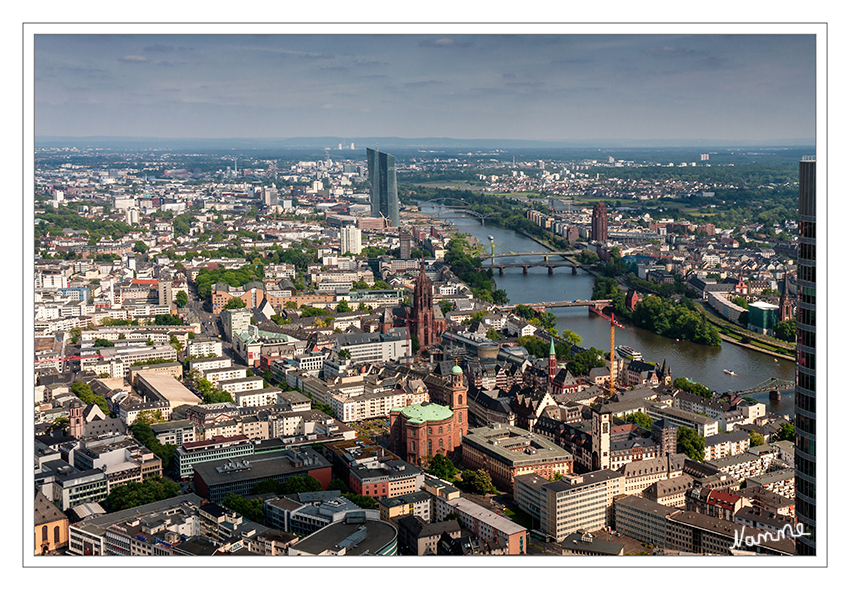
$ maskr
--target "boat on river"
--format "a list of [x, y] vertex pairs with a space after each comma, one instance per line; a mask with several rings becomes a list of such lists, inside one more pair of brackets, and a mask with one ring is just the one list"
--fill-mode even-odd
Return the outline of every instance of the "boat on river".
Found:
[[629, 360], [643, 361], [642, 353], [628, 346], [622, 345], [615, 348], [615, 352], [622, 358]]
[[730, 369], [724, 369], [724, 373], [734, 376], [736, 375], [736, 373]]

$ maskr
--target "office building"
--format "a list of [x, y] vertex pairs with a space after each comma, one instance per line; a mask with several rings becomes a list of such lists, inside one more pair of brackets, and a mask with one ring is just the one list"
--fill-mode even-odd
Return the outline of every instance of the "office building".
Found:
[[399, 227], [399, 204], [397, 192], [396, 179], [395, 156], [367, 148], [368, 172], [368, 178], [370, 183], [371, 201], [371, 217], [376, 218], [383, 218], [390, 227]]
[[412, 236], [410, 232], [405, 230], [399, 232], [400, 249], [400, 253], [399, 258], [407, 260], [411, 258], [412, 248]]
[[815, 341], [816, 331], [815, 313], [816, 295], [816, 200], [815, 179], [816, 161], [812, 158], [801, 161], [799, 167], [799, 238], [798, 269], [797, 356], [795, 400], [795, 428], [796, 432], [795, 467], [796, 515], [808, 536], [796, 537], [796, 553], [800, 555], [816, 555], [816, 517], [815, 494], [816, 472], [816, 391]]
[[591, 225], [591, 240], [603, 242], [608, 239], [608, 231], [607, 210], [604, 202], [598, 202], [593, 206]]

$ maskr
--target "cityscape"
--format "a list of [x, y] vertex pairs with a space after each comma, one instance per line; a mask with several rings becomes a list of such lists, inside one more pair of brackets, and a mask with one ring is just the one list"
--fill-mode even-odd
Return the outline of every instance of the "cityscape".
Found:
[[[495, 558], [514, 567], [533, 565], [619, 565], [627, 556], [644, 556], [641, 565], [677, 565], [677, 559], [778, 566], [826, 553], [816, 514], [817, 398], [825, 399], [824, 363], [816, 364], [816, 230], [818, 218], [813, 34], [574, 37], [394, 35], [379, 40], [357, 35], [236, 36], [225, 49], [216, 35], [36, 36], [35, 50], [35, 140], [31, 199], [32, 345], [33, 411], [24, 421], [32, 451], [34, 487], [24, 484], [32, 504], [35, 564], [104, 565], [106, 556], [147, 557], [158, 565], [237, 556], [251, 565], [288, 566], [290, 556], [315, 556], [320, 565], [380, 555], [373, 565], [467, 563], [459, 556]], [[582, 95], [624, 64], [642, 99]], [[252, 74], [279, 67], [292, 75], [276, 94]], [[724, 117], [702, 120], [709, 99], [726, 103]], [[778, 63], [797, 76], [793, 90], [775, 76]], [[732, 84], [745, 85], [738, 98], [728, 95]]]

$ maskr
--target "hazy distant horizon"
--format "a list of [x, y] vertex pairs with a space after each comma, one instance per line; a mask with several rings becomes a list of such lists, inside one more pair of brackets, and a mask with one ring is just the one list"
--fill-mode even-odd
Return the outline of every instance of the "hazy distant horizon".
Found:
[[277, 148], [308, 149], [327, 148], [333, 151], [351, 152], [350, 145], [354, 144], [356, 151], [377, 145], [382, 149], [400, 148], [405, 149], [423, 148], [432, 149], [522, 149], [527, 148], [550, 149], [626, 148], [631, 149], [697, 148], [704, 149], [767, 148], [815, 148], [815, 139], [790, 139], [738, 141], [687, 139], [655, 139], [635, 140], [622, 138], [570, 140], [500, 139], [437, 137], [343, 137], [331, 136], [270, 138], [266, 137], [169, 137], [147, 136], [35, 136], [35, 147], [70, 147], [80, 144], [98, 146], [142, 144], [152, 146], [159, 144], [186, 147], [192, 146], [224, 149]]

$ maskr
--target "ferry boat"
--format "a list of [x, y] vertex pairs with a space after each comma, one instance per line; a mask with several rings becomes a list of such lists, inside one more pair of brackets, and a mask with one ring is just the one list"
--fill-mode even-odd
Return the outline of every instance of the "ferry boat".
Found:
[[734, 376], [736, 375], [736, 373], [730, 369], [724, 369], [724, 373]]
[[620, 357], [629, 360], [643, 361], [642, 353], [630, 347], [623, 345], [615, 347], [615, 351]]

